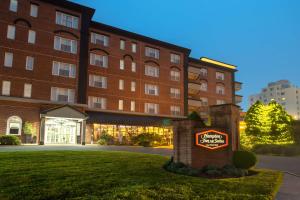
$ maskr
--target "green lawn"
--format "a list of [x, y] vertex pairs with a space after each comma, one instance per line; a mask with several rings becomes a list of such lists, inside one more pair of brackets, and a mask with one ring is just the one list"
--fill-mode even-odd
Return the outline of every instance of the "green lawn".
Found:
[[122, 152], [103, 152], [85, 151], [78, 152], [64, 151], [58, 152], [28, 152], [0, 153], [0, 199], [47, 199], [51, 200], [58, 199], [135, 199], [139, 200], [146, 199], [253, 199], [272, 199], [280, 184], [282, 177], [281, 173], [273, 171], [262, 171], [258, 174], [250, 177], [233, 179], [212, 180], [201, 178], [184, 176], [170, 173], [162, 169], [162, 165], [166, 162], [167, 158], [162, 156]]

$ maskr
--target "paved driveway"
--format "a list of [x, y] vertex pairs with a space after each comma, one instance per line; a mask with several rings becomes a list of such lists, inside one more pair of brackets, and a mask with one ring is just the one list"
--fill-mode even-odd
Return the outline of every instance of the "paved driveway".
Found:
[[[256, 168], [266, 168], [270, 169], [279, 170], [285, 172], [283, 184], [278, 193], [276, 199], [281, 200], [300, 200], [300, 157], [290, 157], [268, 156], [259, 156], [259, 162]], [[155, 154], [167, 156], [171, 156], [173, 152], [171, 149], [153, 148], [138, 147], [118, 146], [108, 146], [88, 145], [84, 146], [78, 145], [71, 145], [66, 146], [54, 145], [47, 145], [43, 146], [33, 145], [26, 145], [24, 146], [0, 146], [0, 152], [28, 151], [58, 151], [62, 150], [81, 151], [118, 151], [124, 151], [146, 153], [151, 154]]]

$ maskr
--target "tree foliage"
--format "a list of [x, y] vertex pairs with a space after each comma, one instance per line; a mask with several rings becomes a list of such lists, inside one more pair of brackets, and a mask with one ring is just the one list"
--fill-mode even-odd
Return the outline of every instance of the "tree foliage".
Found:
[[247, 137], [251, 137], [251, 141], [254, 143], [269, 144], [289, 143], [293, 143], [292, 132], [292, 118], [284, 109], [281, 105], [274, 101], [273, 101], [266, 105], [262, 104], [259, 100], [256, 103], [252, 105], [246, 114], [245, 119], [246, 126], [245, 132]]

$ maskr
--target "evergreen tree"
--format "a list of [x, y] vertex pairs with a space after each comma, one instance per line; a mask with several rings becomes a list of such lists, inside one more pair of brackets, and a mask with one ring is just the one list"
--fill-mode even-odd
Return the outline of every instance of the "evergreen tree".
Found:
[[251, 106], [247, 112], [245, 117], [246, 129], [245, 131], [247, 135], [252, 135], [256, 136], [258, 135], [262, 135], [262, 129], [261, 131], [262, 123], [260, 120], [260, 118], [261, 118], [264, 105], [259, 101], [256, 102], [256, 103]]

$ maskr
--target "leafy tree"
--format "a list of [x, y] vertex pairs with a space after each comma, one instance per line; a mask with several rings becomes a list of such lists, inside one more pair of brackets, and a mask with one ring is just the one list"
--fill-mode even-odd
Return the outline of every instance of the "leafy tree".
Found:
[[33, 123], [29, 122], [25, 122], [23, 128], [23, 130], [24, 134], [29, 135], [36, 136], [36, 128]]
[[246, 127], [246, 131], [245, 129], [246, 134], [253, 135], [255, 136], [264, 134], [265, 130], [261, 127], [264, 127], [264, 122], [268, 121], [265, 119], [263, 119], [265, 115], [263, 114], [264, 110], [264, 105], [259, 101], [258, 101], [254, 104], [253, 104], [247, 112], [245, 118], [245, 122], [247, 126]]

